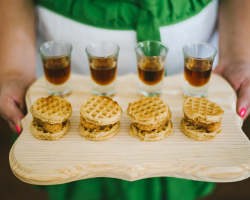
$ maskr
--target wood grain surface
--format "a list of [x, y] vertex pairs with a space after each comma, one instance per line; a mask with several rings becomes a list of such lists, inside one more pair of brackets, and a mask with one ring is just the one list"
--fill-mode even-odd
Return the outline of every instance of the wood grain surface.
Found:
[[[31, 133], [29, 126], [32, 120], [32, 116], [29, 112], [22, 122], [23, 128], [23, 132], [11, 149], [9, 159], [11, 168], [14, 174], [21, 180], [28, 183], [44, 185], [59, 184], [84, 179], [96, 177], [110, 177], [133, 181], [144, 178], [164, 176], [196, 180], [218, 182], [231, 182], [245, 179], [250, 176], [250, 142], [241, 129], [243, 120], [237, 115], [235, 110], [236, 104], [236, 96], [230, 85], [222, 78], [214, 74], [211, 77], [208, 99], [218, 103], [225, 111], [222, 120], [222, 131], [214, 140], [206, 141], [196, 141], [187, 137], [180, 129], [180, 122], [183, 116], [182, 105], [184, 99], [182, 95], [182, 86], [184, 79], [183, 75], [170, 76], [165, 78], [164, 83], [164, 88], [161, 99], [169, 104], [172, 114], [172, 120], [174, 127], [174, 133], [164, 140], [155, 142], [143, 142], [129, 135], [129, 126], [132, 121], [126, 114], [128, 103], [140, 98], [137, 94], [137, 76], [132, 74], [121, 76], [117, 78], [117, 93], [113, 98], [121, 105], [123, 112], [120, 129], [117, 135], [110, 139], [105, 141], [89, 141], [81, 137], [78, 132], [80, 121], [80, 108], [83, 101], [91, 95], [90, 77], [73, 74], [71, 78], [73, 91], [71, 95], [66, 98], [72, 105], [73, 109], [73, 113], [70, 118], [71, 126], [69, 132], [57, 141], [45, 141], [36, 139]], [[29, 89], [26, 96], [27, 107], [29, 108], [38, 97], [47, 96], [44, 78], [39, 78]]]

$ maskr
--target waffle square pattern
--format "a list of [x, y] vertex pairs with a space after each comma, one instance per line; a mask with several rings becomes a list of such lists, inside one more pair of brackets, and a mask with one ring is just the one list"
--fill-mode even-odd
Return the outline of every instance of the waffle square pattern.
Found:
[[36, 100], [31, 108], [31, 112], [33, 116], [34, 117], [39, 119], [44, 122], [48, 122], [51, 124], [55, 124], [60, 123], [64, 121], [70, 117], [72, 113], [72, 108], [70, 103], [66, 100], [60, 97], [51, 95], [53, 96], [45, 97], [47, 98], [43, 97]]
[[194, 98], [189, 98], [184, 101], [183, 106], [183, 111], [186, 116], [190, 119], [194, 120], [198, 120], [201, 122], [208, 123], [219, 122], [221, 119], [224, 112], [218, 104], [214, 102], [212, 102], [205, 98], [193, 97]]
[[80, 110], [80, 117], [81, 121], [79, 129], [79, 134], [85, 138], [89, 140], [98, 141], [106, 140], [114, 136], [119, 130], [120, 125], [119, 121], [121, 117], [122, 113], [122, 110], [120, 106], [117, 102], [112, 100], [111, 98], [100, 96], [93, 96], [89, 98], [82, 104], [82, 106]]
[[119, 104], [115, 101], [114, 101], [110, 98], [102, 96], [93, 96], [89, 98], [82, 104], [82, 106], [80, 112], [81, 116], [88, 122], [92, 123], [99, 126], [103, 126], [116, 123], [120, 119], [122, 114], [122, 110]]
[[58, 139], [64, 135], [69, 129], [70, 125], [70, 123], [68, 119], [71, 115], [72, 113], [72, 108], [70, 103], [66, 100], [60, 97], [56, 96], [51, 96], [47, 97], [44, 97], [37, 99], [34, 103], [31, 108], [31, 112], [33, 117], [33, 120], [30, 126], [31, 132], [36, 138], [44, 140], [54, 140]]
[[129, 103], [129, 105], [127, 109], [127, 114], [132, 118], [133, 122], [136, 122], [145, 125], [150, 125], [159, 123], [159, 121], [163, 121], [165, 119], [169, 116], [169, 109], [170, 111], [168, 104], [167, 104], [160, 99], [156, 97], [146, 97], [138, 100], [132, 103]]
[[134, 102], [130, 103], [127, 109], [127, 113], [131, 118], [133, 122], [130, 126], [130, 135], [135, 137], [143, 141], [156, 141], [161, 140], [172, 134], [173, 130], [173, 125], [171, 119], [172, 114], [168, 105], [160, 99], [156, 97], [146, 97], [138, 100]]
[[184, 133], [191, 138], [202, 141], [205, 140], [209, 140], [215, 138], [216, 135], [222, 130], [221, 121], [222, 116], [224, 112], [219, 105], [214, 102], [208, 100], [208, 99], [196, 97], [192, 97], [185, 100], [183, 104], [183, 109], [184, 117], [181, 122], [181, 128]]

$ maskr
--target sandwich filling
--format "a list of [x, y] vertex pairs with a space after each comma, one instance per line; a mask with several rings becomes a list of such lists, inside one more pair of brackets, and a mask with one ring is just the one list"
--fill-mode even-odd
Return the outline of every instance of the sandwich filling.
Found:
[[210, 122], [206, 123], [200, 122], [196, 120], [193, 120], [189, 118], [185, 115], [184, 116], [184, 120], [194, 126], [195, 126], [196, 129], [204, 129], [207, 133], [214, 132], [218, 130], [220, 130], [221, 124], [221, 122], [209, 123]]
[[101, 130], [104, 130], [106, 126], [107, 127], [110, 127], [110, 129], [113, 124], [103, 126], [99, 126], [87, 121], [81, 116], [80, 118], [81, 122], [81, 126], [82, 126], [87, 129], [92, 130], [97, 129], [97, 128]]
[[44, 122], [40, 119], [34, 117], [33, 120], [33, 122], [37, 124], [39, 128], [40, 127], [42, 127], [44, 129], [45, 133], [46, 131], [52, 133], [61, 131], [66, 124], [67, 122], [67, 120], [61, 123], [53, 124], [47, 123], [49, 122]]
[[169, 119], [170, 120], [168, 116], [167, 118], [163, 120], [156, 124], [146, 125], [141, 124], [136, 122], [134, 122], [134, 126], [138, 129], [144, 131], [151, 131], [160, 127], [161, 126], [162, 126], [168, 123]]

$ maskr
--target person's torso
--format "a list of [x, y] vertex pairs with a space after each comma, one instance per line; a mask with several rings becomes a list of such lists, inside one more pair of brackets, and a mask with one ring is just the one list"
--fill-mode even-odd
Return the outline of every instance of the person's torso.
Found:
[[[107, 9], [101, 6], [102, 12], [96, 16], [92, 13], [93, 22], [83, 15], [91, 12], [92, 6], [100, 7], [96, 0], [89, 8], [85, 8], [79, 11], [82, 15], [77, 15], [76, 8], [63, 13], [62, 8], [58, 12], [43, 5], [38, 5], [37, 7], [39, 44], [49, 40], [64, 40], [73, 44], [72, 61], [72, 71], [85, 74], [89, 74], [89, 68], [87, 56], [85, 52], [85, 48], [89, 43], [99, 41], [112, 41], [116, 43], [120, 46], [120, 51], [118, 59], [118, 75], [129, 73], [136, 73], [137, 69], [136, 58], [134, 48], [138, 40], [144, 40], [151, 39], [160, 40], [168, 46], [169, 50], [166, 61], [166, 69], [168, 75], [182, 72], [183, 68], [183, 61], [182, 48], [185, 43], [198, 41], [203, 42], [209, 42], [214, 34], [217, 15], [217, 1], [208, 2], [201, 7], [195, 8], [195, 4], [186, 4], [180, 5], [185, 1], [179, 0], [179, 4], [175, 1], [167, 1], [173, 3], [168, 5], [168, 9], [164, 15], [164, 8], [152, 8], [157, 10], [156, 16], [159, 18], [151, 20], [153, 10], [144, 12], [150, 6], [156, 5], [147, 5], [142, 14], [142, 11], [134, 9], [124, 6], [120, 1], [118, 8], [110, 4], [112, 8], [117, 8], [118, 10], [111, 10], [107, 8], [111, 1], [105, 1]], [[149, 15], [144, 18], [149, 21], [147, 25], [147, 21], [142, 21], [143, 15]], [[140, 24], [133, 26], [136, 21], [140, 21]], [[115, 28], [111, 28], [113, 22]], [[157, 30], [161, 35], [157, 35]], [[73, 2], [81, 2], [80, 1], [71, 1]], [[74, 7], [71, 3], [69, 6]], [[184, 15], [185, 12], [190, 14]], [[117, 12], [121, 13], [120, 16]], [[81, 16], [83, 19], [81, 22]], [[107, 13], [114, 12], [111, 14]]]

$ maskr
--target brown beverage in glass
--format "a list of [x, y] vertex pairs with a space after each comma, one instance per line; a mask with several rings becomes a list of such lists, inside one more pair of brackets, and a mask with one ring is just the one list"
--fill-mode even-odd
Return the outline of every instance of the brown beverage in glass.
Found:
[[118, 45], [116, 43], [108, 41], [102, 41], [98, 42], [90, 43], [85, 49], [88, 57], [90, 69], [91, 80], [92, 90], [92, 94], [96, 95], [107, 96], [111, 96], [115, 94], [116, 92], [116, 84], [117, 66], [119, 50], [120, 49]]
[[138, 75], [140, 79], [144, 84], [149, 85], [154, 85], [158, 83], [163, 79], [164, 75], [164, 62], [160, 62], [159, 59], [160, 58], [144, 58], [139, 62], [138, 63]]
[[211, 75], [212, 70], [213, 60], [209, 59], [205, 60], [203, 59], [195, 59], [186, 57], [185, 59], [184, 72], [185, 79], [187, 80], [190, 85], [198, 87], [202, 86], [208, 83]]
[[59, 85], [64, 83], [69, 79], [71, 71], [70, 59], [69, 56], [65, 56], [61, 57], [47, 57], [46, 59], [42, 59], [45, 76], [45, 77], [50, 83], [55, 85]]
[[105, 58], [101, 57], [95, 58], [97, 57], [91, 57], [93, 58], [89, 58], [89, 62], [90, 66], [92, 80], [96, 83], [100, 85], [107, 85], [111, 83], [115, 80], [117, 71], [117, 58]]

